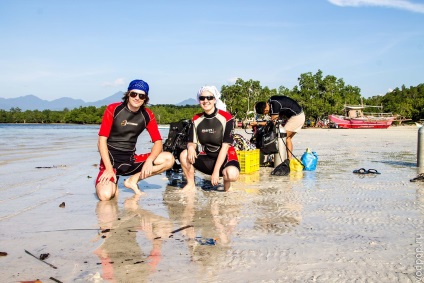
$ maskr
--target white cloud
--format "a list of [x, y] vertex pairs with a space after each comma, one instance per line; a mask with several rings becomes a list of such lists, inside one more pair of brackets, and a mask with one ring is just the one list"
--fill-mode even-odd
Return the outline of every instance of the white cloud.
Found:
[[102, 85], [104, 87], [115, 87], [125, 85], [125, 79], [123, 78], [119, 78], [111, 82], [103, 82]]
[[238, 78], [239, 77], [235, 77], [227, 79], [227, 83], [231, 85], [235, 84]]
[[360, 6], [381, 6], [385, 7], [401, 9], [419, 13], [424, 13], [424, 4], [420, 4], [405, 0], [327, 0], [331, 3], [335, 5], [344, 7], [347, 6], [359, 7]]

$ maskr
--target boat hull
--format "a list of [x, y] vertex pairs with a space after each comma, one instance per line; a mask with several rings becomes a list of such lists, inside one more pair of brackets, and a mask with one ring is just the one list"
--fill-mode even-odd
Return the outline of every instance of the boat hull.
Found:
[[329, 120], [335, 124], [336, 124], [338, 128], [351, 128], [355, 129], [362, 128], [360, 129], [369, 128], [374, 128], [372, 129], [379, 128], [385, 129], [389, 127], [390, 127], [394, 119], [394, 117], [377, 118], [347, 118], [344, 116], [333, 115], [329, 115]]

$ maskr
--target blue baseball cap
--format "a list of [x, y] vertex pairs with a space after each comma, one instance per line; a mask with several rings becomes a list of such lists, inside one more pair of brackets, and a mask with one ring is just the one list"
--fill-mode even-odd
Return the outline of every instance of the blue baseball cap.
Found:
[[149, 91], [149, 86], [145, 81], [141, 80], [134, 80], [132, 81], [131, 81], [128, 87], [128, 91], [133, 90], [135, 89], [144, 91], [147, 96]]

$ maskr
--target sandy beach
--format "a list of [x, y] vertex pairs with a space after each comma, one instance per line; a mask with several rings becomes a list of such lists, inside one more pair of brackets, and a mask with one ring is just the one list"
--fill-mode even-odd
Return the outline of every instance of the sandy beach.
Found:
[[[400, 126], [374, 130], [304, 129], [294, 137], [294, 154], [300, 157], [307, 147], [317, 152], [319, 159], [317, 170], [310, 172], [294, 172], [285, 177], [270, 176], [271, 168], [262, 168], [253, 174], [243, 175], [233, 186], [233, 191], [227, 193], [211, 189], [199, 174], [196, 179], [198, 186], [195, 194], [182, 194], [178, 188], [180, 176], [163, 174], [141, 181], [139, 187], [147, 193], [138, 199], [122, 185], [124, 178], [119, 180], [120, 194], [116, 201], [99, 202], [95, 196], [94, 181], [98, 171], [99, 156], [96, 147], [98, 126], [69, 129], [38, 129], [33, 130], [0, 128], [0, 193], [0, 251], [7, 254], [0, 257], [0, 282], [18, 282], [39, 280], [43, 282], [424, 282], [424, 182], [410, 182], [417, 174], [416, 162], [418, 129], [414, 126]], [[381, 174], [360, 175], [351, 173], [358, 168], [377, 169]], [[147, 151], [150, 145], [147, 138], [138, 142], [138, 152]], [[49, 254], [44, 261], [37, 259], [41, 254]], [[168, 130], [161, 130], [165, 140]]]

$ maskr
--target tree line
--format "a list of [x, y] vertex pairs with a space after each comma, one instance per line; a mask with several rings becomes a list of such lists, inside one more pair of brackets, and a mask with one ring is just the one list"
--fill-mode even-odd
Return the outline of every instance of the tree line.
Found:
[[[62, 111], [45, 110], [41, 111], [37, 110], [30, 110], [22, 111], [17, 107], [9, 109], [11, 111], [0, 110], [0, 123], [58, 123], [81, 124], [100, 124], [105, 110], [106, 106], [99, 107], [91, 106], [86, 107], [81, 107], [70, 110], [66, 108]], [[152, 105], [147, 107], [155, 114], [156, 119], [159, 124], [167, 124], [184, 119], [189, 119], [194, 116], [194, 114], [201, 112], [201, 108], [197, 104], [196, 106], [188, 105], [184, 106], [166, 105]]]
[[[346, 84], [343, 79], [330, 75], [324, 76], [322, 71], [318, 70], [315, 74], [310, 72], [301, 74], [298, 79], [298, 84], [291, 89], [281, 86], [277, 89], [271, 89], [266, 86], [261, 86], [259, 81], [250, 80], [246, 81], [239, 78], [233, 85], [223, 85], [221, 89], [222, 99], [227, 106], [227, 110], [238, 120], [254, 117], [254, 104], [258, 101], [266, 101], [272, 95], [284, 95], [290, 97], [299, 102], [304, 110], [306, 117], [312, 120], [325, 118], [330, 114], [344, 114], [343, 109], [345, 104], [357, 105], [361, 104], [384, 107], [384, 112], [388, 112], [417, 121], [424, 118], [424, 83], [408, 88], [404, 85], [385, 94], [366, 98], [362, 98], [359, 87]], [[12, 108], [8, 111], [0, 110], [0, 123], [64, 123], [87, 124], [100, 124], [106, 106], [99, 107], [89, 106], [76, 108], [71, 110], [66, 108], [62, 111], [44, 110], [29, 110], [23, 111], [17, 107]], [[159, 124], [167, 124], [184, 119], [190, 119], [195, 114], [202, 111], [199, 105], [190, 105], [180, 106], [163, 104], [148, 106], [155, 115]]]
[[291, 89], [281, 86], [277, 89], [271, 89], [261, 86], [259, 81], [237, 79], [234, 85], [226, 86], [222, 86], [221, 90], [222, 94], [222, 99], [226, 104], [229, 111], [239, 119], [253, 117], [254, 103], [258, 101], [266, 101], [271, 95], [284, 95], [292, 98], [297, 101], [302, 107], [305, 113], [306, 117], [312, 120], [327, 118], [329, 114], [343, 114], [344, 105], [348, 104], [353, 105], [383, 106], [383, 111], [388, 112], [417, 121], [424, 118], [424, 83], [408, 88], [404, 85], [389, 92], [384, 95], [380, 95], [367, 98], [363, 98], [359, 87], [346, 84], [342, 78], [337, 78], [332, 75], [323, 76], [323, 71], [319, 70], [314, 74], [310, 72], [299, 75], [298, 84]]

